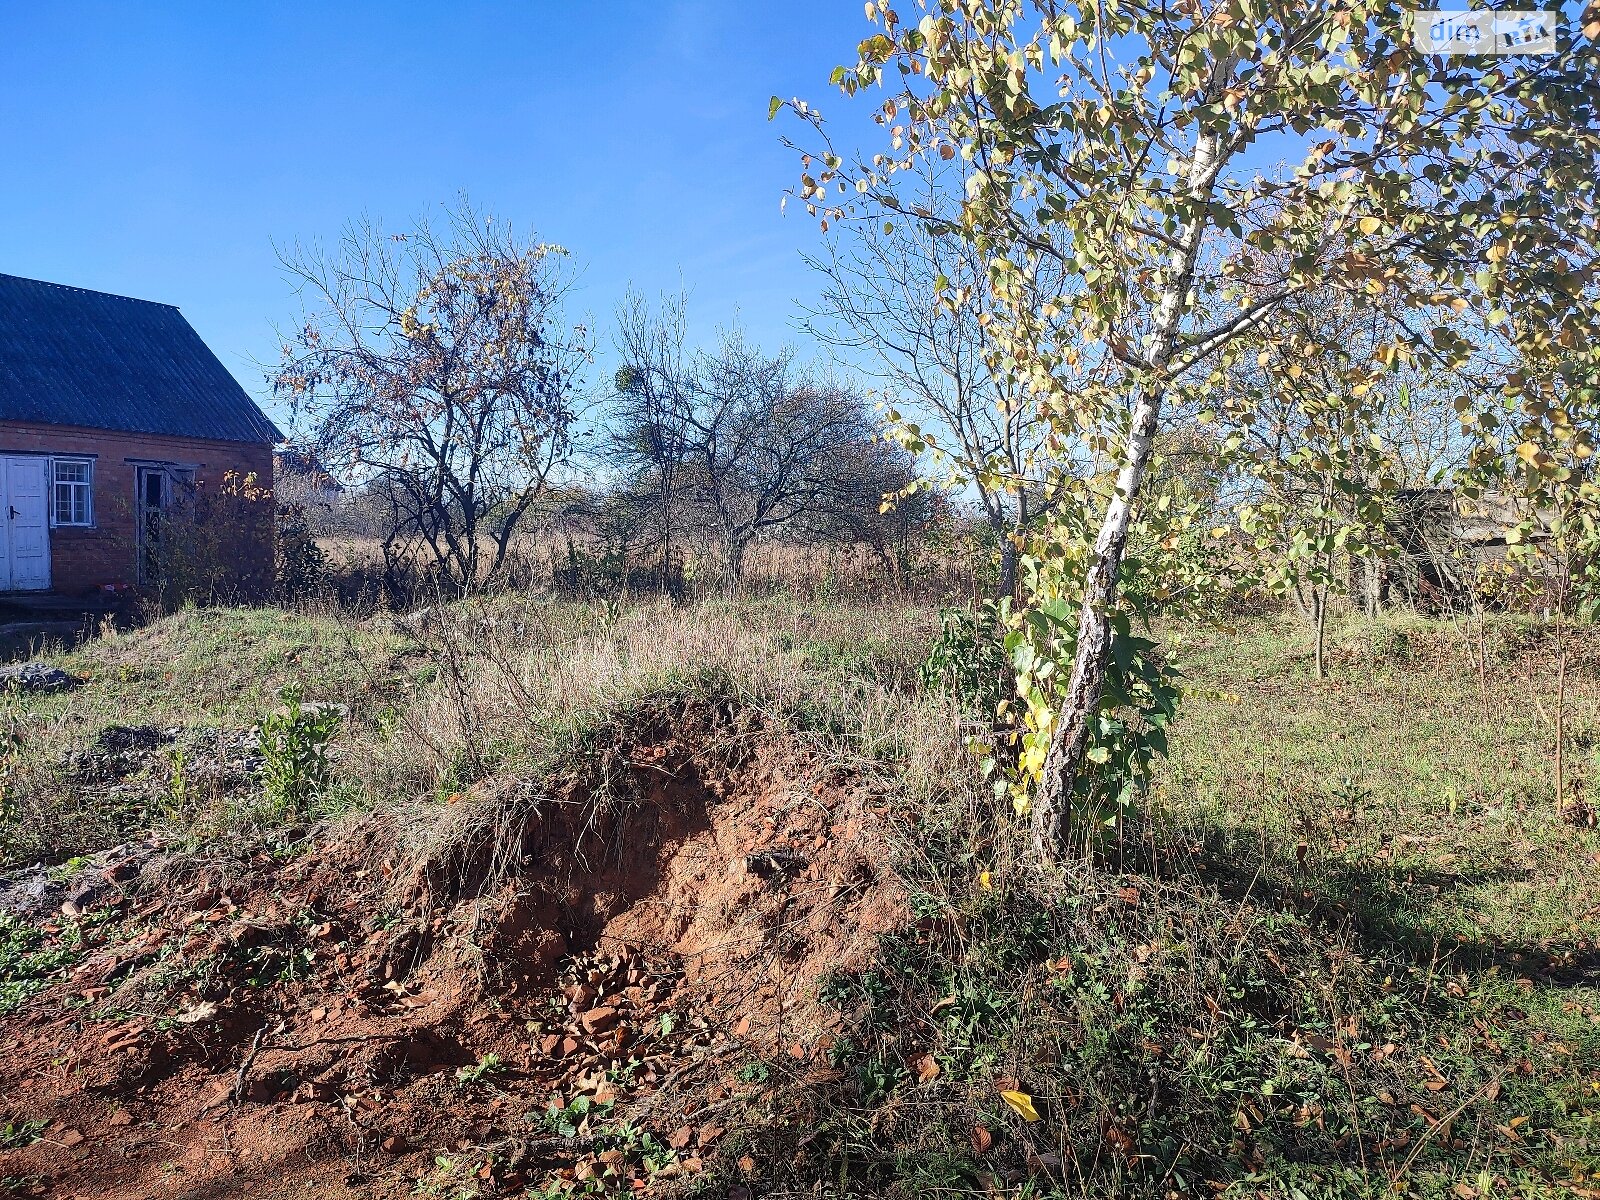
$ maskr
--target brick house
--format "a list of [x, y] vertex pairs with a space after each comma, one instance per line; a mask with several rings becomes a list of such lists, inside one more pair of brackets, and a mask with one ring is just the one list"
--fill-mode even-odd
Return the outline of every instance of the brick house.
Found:
[[203, 579], [209, 593], [247, 598], [264, 594], [271, 584], [273, 564], [273, 445], [283, 437], [173, 306], [0, 274], [0, 592], [50, 591], [72, 597], [119, 585], [151, 587], [178, 579]]

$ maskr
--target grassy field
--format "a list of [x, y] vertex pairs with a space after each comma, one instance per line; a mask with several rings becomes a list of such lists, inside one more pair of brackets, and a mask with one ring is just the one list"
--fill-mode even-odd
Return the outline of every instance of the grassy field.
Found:
[[[1401, 957], [1429, 989], [1457, 999], [1457, 1031], [1435, 1033], [1440, 1052], [1465, 1064], [1480, 1087], [1516, 1095], [1533, 1128], [1546, 1130], [1554, 1164], [1570, 1160], [1574, 1187], [1596, 1190], [1596, 1124], [1600, 1111], [1600, 846], [1591, 819], [1563, 818], [1554, 799], [1556, 649], [1550, 629], [1522, 621], [1438, 623], [1399, 619], [1380, 623], [1352, 622], [1339, 633], [1331, 678], [1313, 680], [1307, 641], [1292, 625], [1262, 625], [1230, 634], [1197, 634], [1184, 654], [1191, 690], [1155, 806], [1170, 843], [1188, 843], [1206, 873], [1336, 926], [1348, 918], [1365, 948]], [[1594, 630], [1581, 630], [1572, 638], [1564, 765], [1567, 785], [1584, 813], [1600, 777], [1592, 751], [1600, 734], [1600, 694]]]
[[[1473, 624], [1352, 624], [1336, 649], [1340, 662], [1331, 679], [1316, 683], [1298, 637], [1270, 628], [1198, 638], [1187, 660], [1192, 694], [1164, 781], [1164, 808], [1225, 844], [1252, 849], [1282, 886], [1312, 887], [1320, 897], [1419, 945], [1436, 943], [1451, 957], [1503, 957], [1563, 946], [1587, 954], [1600, 921], [1600, 842], [1559, 817], [1554, 794], [1554, 652], [1546, 630], [1514, 622], [1495, 626], [1485, 634], [1485, 671], [1475, 670], [1480, 638]], [[1592, 750], [1600, 740], [1600, 691], [1592, 631], [1580, 631], [1566, 717], [1566, 782], [1581, 801], [1600, 776]]]
[[[1600, 1196], [1600, 835], [1558, 812], [1554, 794], [1554, 646], [1548, 629], [1525, 623], [1352, 622], [1335, 633], [1330, 679], [1314, 681], [1303, 631], [1270, 619], [1232, 630], [1166, 631], [1188, 685], [1184, 708], [1144, 818], [1059, 872], [1027, 863], [1013, 819], [996, 808], [961, 740], [977, 718], [918, 682], [938, 614], [921, 608], [831, 606], [782, 600], [616, 608], [501, 598], [404, 621], [259, 610], [183, 611], [146, 629], [93, 641], [57, 660], [87, 681], [73, 692], [4, 700], [10, 742], [0, 852], [11, 868], [73, 861], [154, 830], [182, 855], [275, 863], [339, 853], [378, 822], [420, 847], [460, 833], [465, 816], [489, 824], [514, 787], [577, 778], [638, 741], [639, 714], [693, 701], [747, 714], [883, 820], [880, 851], [906, 909], [871, 965], [823, 974], [806, 984], [834, 1016], [802, 1038], [824, 1065], [750, 1042], [738, 1069], [707, 1093], [736, 1133], [671, 1189], [721, 1197], [733, 1186], [771, 1195]], [[268, 804], [252, 773], [253, 728], [295, 683], [307, 700], [348, 706], [329, 748], [330, 781], [302, 805]], [[42, 929], [11, 921], [0, 949], [0, 1007], [35, 1012], [104, 929], [56, 920]], [[1570, 637], [1564, 770], [1575, 799], [1600, 786], [1600, 637], [1581, 629]], [[96, 749], [109, 726], [155, 726], [163, 748], [108, 776]], [[522, 1181], [535, 1195], [595, 1190], [581, 1166]], [[231, 1079], [249, 1043], [217, 1049], [214, 1070]], [[0, 1109], [5, 1128], [32, 1129], [37, 1113]], [[504, 1194], [493, 1180], [442, 1195]], [[432, 1186], [408, 1160], [403, 1190]]]

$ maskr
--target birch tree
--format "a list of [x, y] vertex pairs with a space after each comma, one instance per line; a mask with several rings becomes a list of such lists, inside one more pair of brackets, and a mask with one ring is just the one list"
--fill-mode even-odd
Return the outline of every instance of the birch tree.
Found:
[[[1064, 684], [1026, 698], [1030, 719], [1021, 757], [1038, 851], [1057, 855], [1095, 754], [1107, 670], [1120, 624], [1119, 573], [1164, 414], [1208, 399], [1245, 337], [1275, 337], [1277, 312], [1293, 297], [1323, 286], [1401, 310], [1400, 332], [1363, 368], [1374, 373], [1422, 362], [1451, 366], [1469, 355], [1472, 343], [1438, 313], [1454, 310], [1509, 329], [1530, 356], [1547, 357], [1589, 340], [1594, 311], [1584, 295], [1600, 226], [1594, 215], [1600, 75], [1594, 44], [1600, 15], [1559, 31], [1556, 54], [1458, 58], [1421, 53], [1412, 14], [1393, 0], [1349, 0], [1314, 6], [1287, 0], [927, 0], [910, 21], [879, 0], [866, 12], [873, 28], [831, 80], [847, 97], [872, 93], [886, 145], [846, 161], [817, 108], [796, 99], [788, 107], [811, 126], [795, 195], [826, 224], [906, 209], [901, 186], [930, 157], [963, 159], [970, 179], [959, 227], [986, 259], [1004, 359], [1060, 442], [1086, 435], [1106, 449], [1088, 521], [1062, 523], [1054, 588], [1076, 595], [1077, 625], [1062, 645]], [[1066, 286], [1037, 303], [1034, 282], [1058, 266]], [[1105, 368], [1082, 385], [1082, 358]]]

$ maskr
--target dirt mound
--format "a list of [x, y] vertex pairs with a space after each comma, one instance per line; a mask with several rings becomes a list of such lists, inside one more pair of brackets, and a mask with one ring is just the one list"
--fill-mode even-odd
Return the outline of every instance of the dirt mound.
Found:
[[728, 706], [668, 703], [616, 728], [582, 771], [539, 787], [496, 778], [413, 820], [375, 814], [314, 836], [290, 858], [266, 854], [194, 868], [46, 932], [83, 948], [67, 977], [0, 1022], [0, 1149], [0, 1177], [14, 1194], [60, 1197], [380, 1196], [513, 1194], [556, 1177], [626, 1189], [702, 1173], [732, 1142], [721, 1123], [760, 1074], [759, 1057], [811, 1060], [829, 1041], [816, 996], [819, 976], [870, 960], [880, 933], [904, 921], [897, 885], [882, 871], [883, 841], [864, 789], [755, 717]]

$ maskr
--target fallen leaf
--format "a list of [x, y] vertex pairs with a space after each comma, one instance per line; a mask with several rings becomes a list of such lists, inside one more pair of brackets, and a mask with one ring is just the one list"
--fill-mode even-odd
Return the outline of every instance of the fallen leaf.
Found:
[[216, 1002], [206, 1001], [195, 1005], [177, 1014], [173, 1018], [174, 1022], [181, 1024], [196, 1024], [214, 1019], [219, 1011]]
[[1031, 1123], [1038, 1122], [1041, 1118], [1034, 1105], [1032, 1097], [1028, 1094], [1020, 1091], [1010, 1090], [1003, 1090], [1000, 1094], [1002, 1099], [1009, 1107], [1026, 1121]]

